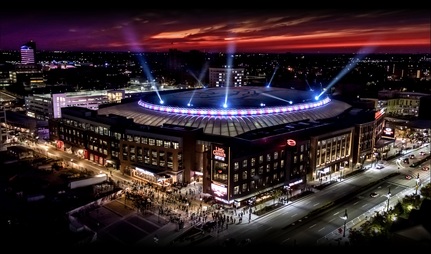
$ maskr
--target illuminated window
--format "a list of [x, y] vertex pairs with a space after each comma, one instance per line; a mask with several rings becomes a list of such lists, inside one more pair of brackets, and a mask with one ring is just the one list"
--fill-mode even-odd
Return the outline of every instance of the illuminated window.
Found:
[[248, 188], [248, 184], [247, 183], [243, 183], [245, 184], [242, 184], [242, 192], [246, 192]]
[[252, 158], [251, 159], [251, 166], [255, 166], [256, 160], [254, 157]]
[[253, 177], [255, 176], [256, 172], [255, 173], [255, 168], [251, 168], [250, 172], [250, 176]]
[[267, 154], [266, 158], [267, 162], [270, 162], [271, 160], [271, 155], [269, 154]]
[[248, 172], [247, 171], [243, 171], [242, 175], [242, 179], [245, 180], [247, 179]]
[[156, 141], [156, 145], [160, 147], [164, 146], [163, 145], [163, 140], [161, 140], [157, 139]]
[[242, 164], [242, 168], [246, 168], [247, 166], [247, 160], [243, 160]]
[[138, 136], [134, 136], [134, 142], [139, 143], [140, 143], [140, 137]]

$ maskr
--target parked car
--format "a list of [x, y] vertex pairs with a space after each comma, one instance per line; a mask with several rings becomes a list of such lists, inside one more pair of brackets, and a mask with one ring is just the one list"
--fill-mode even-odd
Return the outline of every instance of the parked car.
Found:
[[381, 164], [377, 164], [379, 165], [376, 165], [376, 169], [382, 169], [385, 167]]

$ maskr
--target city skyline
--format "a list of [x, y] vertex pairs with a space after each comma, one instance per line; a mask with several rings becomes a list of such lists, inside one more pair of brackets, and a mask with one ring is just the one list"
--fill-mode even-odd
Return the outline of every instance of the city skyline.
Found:
[[37, 42], [37, 50], [64, 51], [166, 52], [170, 49], [185, 51], [196, 50], [213, 53], [217, 52], [236, 53], [359, 53], [430, 53], [430, 40], [431, 33], [429, 12], [424, 9], [355, 10], [333, 9], [312, 10], [302, 9], [173, 9], [149, 9], [143, 10], [137, 9], [66, 10], [17, 9], [0, 11], [0, 50], [18, 50], [20, 46], [31, 40]]

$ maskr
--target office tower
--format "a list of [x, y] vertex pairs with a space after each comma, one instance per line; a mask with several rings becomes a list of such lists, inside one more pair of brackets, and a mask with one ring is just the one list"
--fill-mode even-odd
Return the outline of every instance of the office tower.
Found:
[[209, 68], [209, 87], [227, 87], [225, 86], [234, 87], [239, 87], [243, 85], [243, 80], [245, 69], [243, 68], [233, 68], [226, 66], [225, 66], [221, 68]]
[[20, 50], [21, 56], [21, 63], [24, 64], [32, 64], [36, 63], [35, 58], [36, 47], [36, 43], [34, 41], [30, 40], [30, 41], [21, 46]]

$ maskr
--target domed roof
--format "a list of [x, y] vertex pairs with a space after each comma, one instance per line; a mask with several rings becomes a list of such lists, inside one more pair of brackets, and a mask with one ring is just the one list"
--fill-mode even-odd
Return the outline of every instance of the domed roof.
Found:
[[131, 102], [98, 109], [99, 114], [115, 114], [134, 119], [134, 122], [142, 125], [159, 126], [166, 124], [198, 128], [203, 128], [203, 133], [233, 137], [252, 130], [309, 119], [316, 120], [334, 117], [352, 106], [343, 102], [329, 99], [325, 94], [316, 99], [319, 94], [315, 92], [273, 87], [246, 87], [220, 88], [208, 88], [193, 90], [171, 92], [162, 94], [157, 92], [151, 93], [145, 96], [138, 102]]

